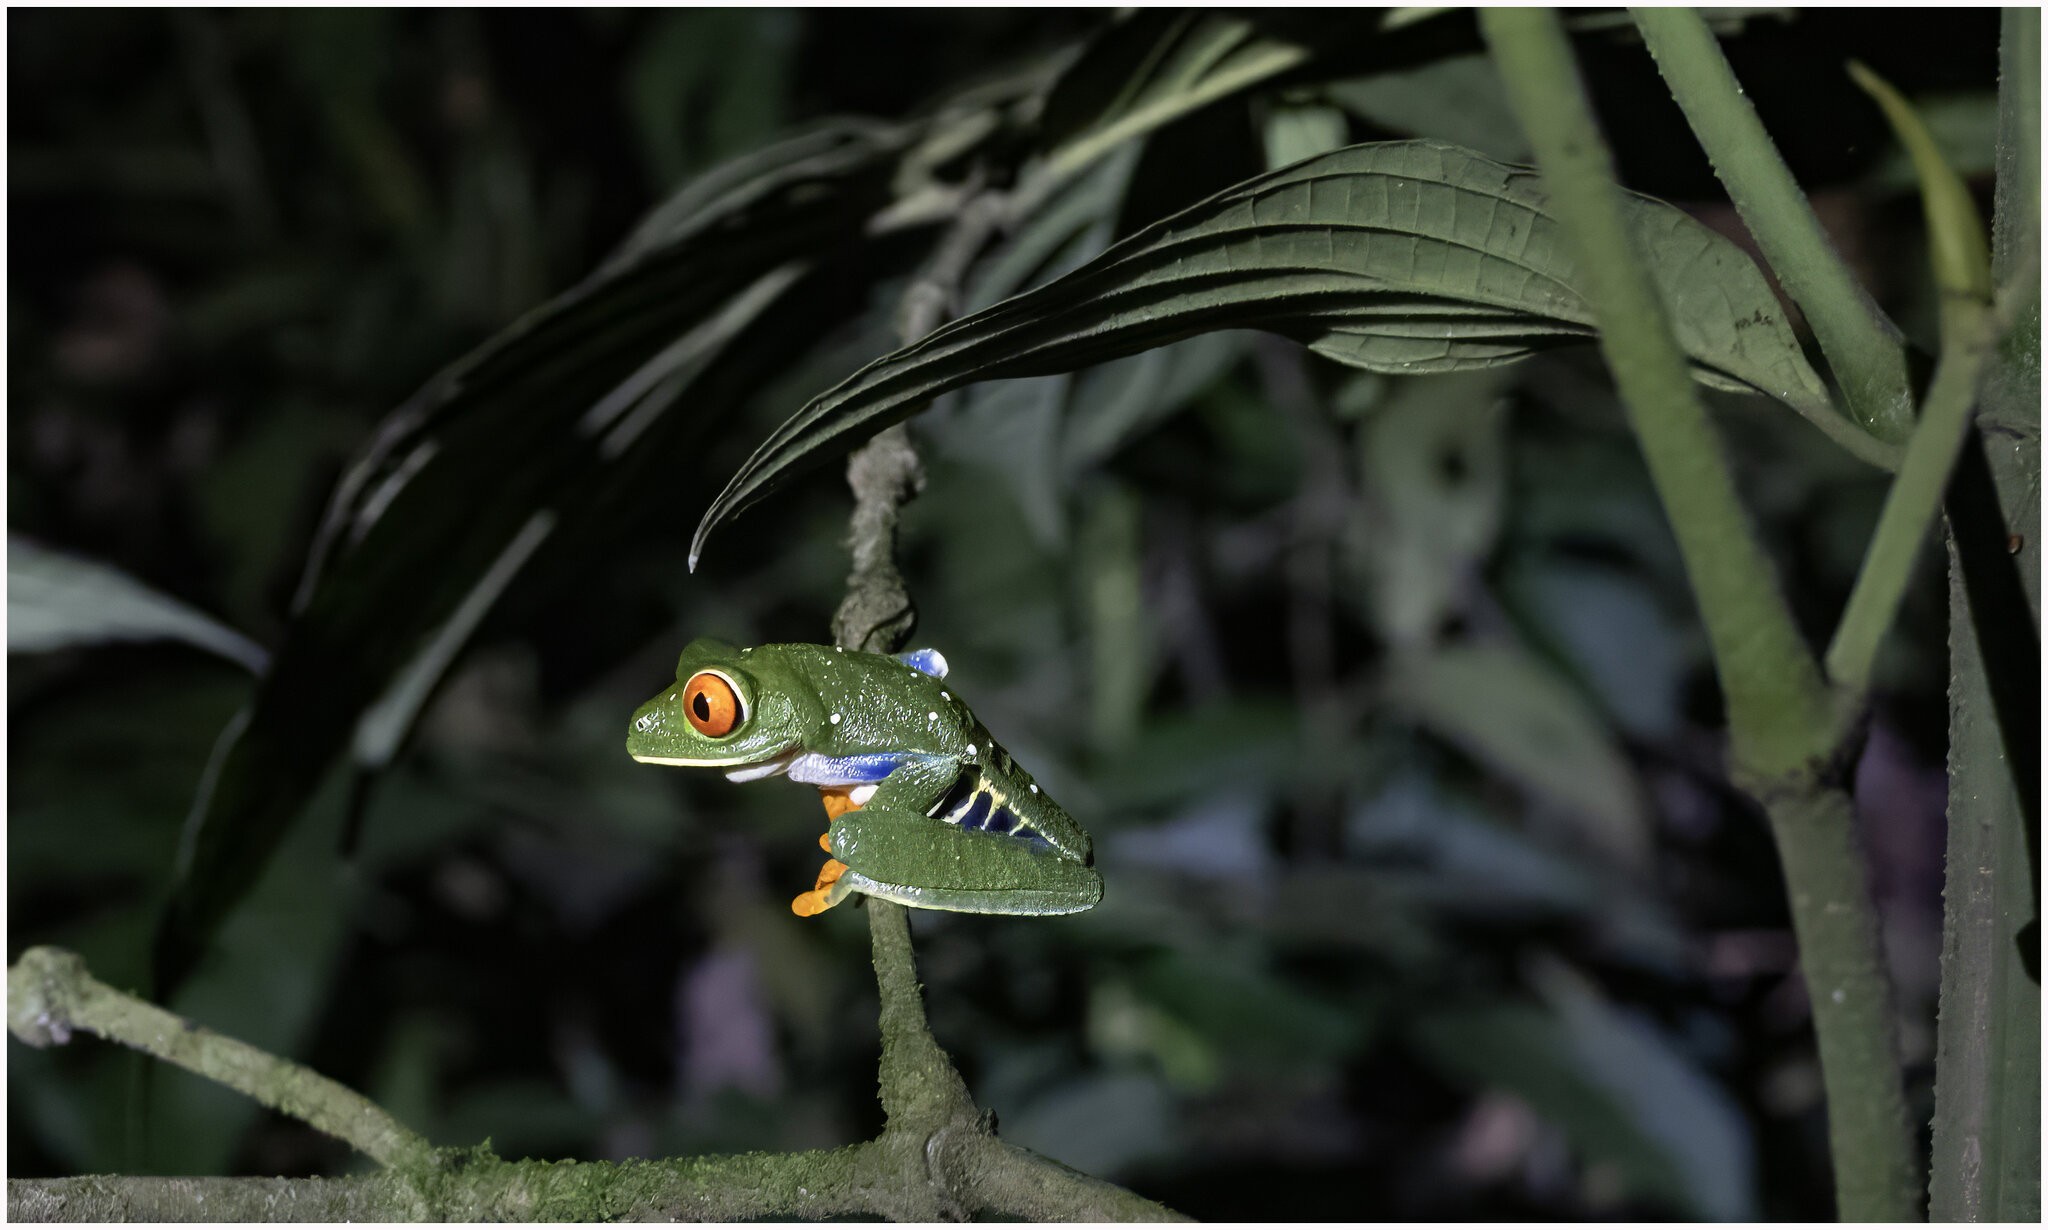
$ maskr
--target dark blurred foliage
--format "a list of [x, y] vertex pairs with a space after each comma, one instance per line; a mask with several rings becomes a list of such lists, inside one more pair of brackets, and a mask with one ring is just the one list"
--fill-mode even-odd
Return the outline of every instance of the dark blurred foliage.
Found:
[[[1579, 352], [1468, 377], [1398, 381], [1341, 371], [1273, 339], [1216, 335], [1081, 375], [977, 387], [919, 420], [931, 483], [909, 512], [904, 567], [922, 614], [916, 643], [942, 646], [979, 714], [1095, 835], [1109, 896], [1094, 913], [1058, 921], [918, 915], [933, 1026], [1006, 1136], [1206, 1218], [1825, 1217], [1831, 1210], [1817, 1070], [1769, 832], [1724, 780], [1717, 695], [1673, 544], [1597, 360]], [[675, 185], [808, 119], [852, 112], [899, 118], [977, 76], [1025, 65], [1099, 28], [1093, 13], [989, 10], [643, 12], [16, 11], [10, 14], [10, 532], [102, 562], [274, 645], [329, 489], [383, 415], [454, 357], [585, 274]], [[790, 399], [719, 434], [712, 466], [677, 464], [671, 514], [622, 522], [565, 583], [514, 587], [482, 624], [367, 805], [359, 848], [340, 854], [347, 782], [334, 776], [175, 1006], [359, 1088], [444, 1145], [492, 1139], [500, 1154], [602, 1158], [833, 1145], [876, 1130], [874, 1000], [859, 909], [799, 921], [784, 904], [815, 872], [821, 816], [803, 788], [636, 767], [622, 753], [625, 718], [699, 632], [746, 642], [819, 639], [840, 590], [845, 497], [829, 469], [749, 513], [693, 577], [683, 551], [709, 489], [796, 402], [891, 344], [887, 299], [789, 366]], [[35, 942], [73, 946], [110, 982], [145, 985], [150, 930], [209, 749], [250, 688], [239, 667], [167, 641], [80, 646], [10, 658], [9, 956]], [[1909, 180], [1875, 112], [1838, 72], [1858, 55], [1922, 103], [1960, 166], [1987, 185], [1997, 26], [1991, 12], [1883, 10], [1753, 18], [1729, 42], [1732, 61], [1858, 273], [1923, 345], [1933, 322]], [[9, 1173], [329, 1173], [361, 1165], [334, 1142], [182, 1075], [85, 1042], [47, 1054], [9, 1045]], [[1930, 552], [1886, 664], [1858, 783], [1921, 1121], [1928, 1106], [1939, 915], [1946, 627]], [[1817, 637], [1840, 609], [1882, 494], [1881, 480], [1774, 407], [1723, 398], [1721, 421], [1795, 607]], [[1581, 43], [1627, 182], [1740, 231], [1642, 49], [1616, 24]], [[1115, 234], [1254, 170], [1271, 98], [1163, 131], [1137, 161]], [[1356, 140], [1421, 132], [1513, 157], [1520, 137], [1480, 86], [1404, 115], [1484, 64], [1452, 57], [1419, 87], [1395, 75], [1330, 86]]]

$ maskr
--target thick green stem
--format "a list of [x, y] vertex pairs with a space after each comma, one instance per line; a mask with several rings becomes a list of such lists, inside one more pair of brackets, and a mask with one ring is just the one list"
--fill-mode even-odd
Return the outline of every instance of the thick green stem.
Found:
[[1626, 228], [1609, 156], [1579, 85], [1569, 46], [1553, 12], [1533, 10], [1483, 10], [1482, 23], [1563, 222], [1577, 249], [1607, 358], [1659, 495], [1670, 517], [1704, 620], [1728, 706], [1737, 762], [1752, 771], [1773, 774], [1797, 768], [1835, 745], [1832, 704], [1741, 505], [1721, 442], [1709, 422], [1668, 322], [1667, 311]]
[[1888, 440], [1902, 440], [1913, 427], [1903, 340], [1839, 257], [1732, 72], [1711, 30], [1697, 11], [1685, 8], [1636, 8], [1633, 16], [1660, 70], [1737, 209], [1783, 286], [1802, 310], [1833, 371], [1852, 416], [1867, 429]]
[[1727, 703], [1734, 776], [1769, 812], [1781, 854], [1803, 961], [1809, 973], [1828, 1104], [1839, 1213], [1849, 1220], [1908, 1220], [1917, 1216], [1917, 1185], [1874, 909], [1854, 842], [1847, 798], [1829, 778], [1843, 734], [1831, 695], [1784, 602], [1769, 562], [1741, 507], [1727, 460], [1691, 383], [1661, 302], [1625, 226], [1610, 156], [1597, 128], [1561, 23], [1549, 9], [1489, 9], [1481, 12], [1482, 27], [1582, 266], [1606, 356], [1680, 547], [1701, 612]]
[[1762, 792], [1778, 846], [1812, 1013], [1827, 1097], [1838, 1216], [1844, 1221], [1900, 1221], [1920, 1218], [1920, 1176], [1900, 1074], [1892, 998], [1850, 798], [1844, 790], [1801, 781], [1781, 793]]

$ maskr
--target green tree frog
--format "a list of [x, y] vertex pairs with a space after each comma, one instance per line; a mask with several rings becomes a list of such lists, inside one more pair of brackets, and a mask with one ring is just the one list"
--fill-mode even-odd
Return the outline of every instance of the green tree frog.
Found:
[[800, 916], [816, 915], [858, 892], [918, 908], [997, 914], [1049, 915], [1086, 911], [1100, 900], [1102, 889], [1087, 834], [1004, 750], [945, 683], [947, 663], [935, 649], [890, 656], [805, 644], [775, 644], [742, 649], [701, 637], [680, 654], [675, 684], [636, 710], [626, 748], [640, 763], [725, 769], [733, 782], [784, 776], [819, 789], [829, 819], [820, 843], [830, 855], [812, 890], [796, 897], [791, 908]]

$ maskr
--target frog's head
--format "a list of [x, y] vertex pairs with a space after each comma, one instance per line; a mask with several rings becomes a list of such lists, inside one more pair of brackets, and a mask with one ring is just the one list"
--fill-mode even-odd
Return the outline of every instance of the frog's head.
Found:
[[823, 718], [806, 699], [810, 693], [788, 663], [772, 652], [739, 649], [714, 639], [700, 638], [687, 645], [678, 662], [676, 683], [635, 711], [626, 748], [635, 760], [645, 763], [695, 767], [726, 767], [733, 781], [769, 776], [785, 770], [789, 757], [796, 754], [806, 730]]

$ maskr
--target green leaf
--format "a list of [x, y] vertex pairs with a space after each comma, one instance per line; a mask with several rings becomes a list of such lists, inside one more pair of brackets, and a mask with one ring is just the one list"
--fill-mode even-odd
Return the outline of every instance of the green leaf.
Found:
[[[1216, 329], [1255, 328], [1285, 334], [1344, 364], [1400, 375], [1487, 367], [1595, 336], [1580, 270], [1569, 256], [1538, 176], [1438, 142], [1411, 141], [1352, 146], [1246, 182], [1134, 235], [1061, 280], [950, 324], [856, 373], [803, 408], [760, 447], [707, 511], [692, 548], [693, 562], [711, 532], [794, 468], [821, 462], [865, 435], [908, 417], [932, 397], [977, 381], [1063, 372]], [[1632, 195], [1627, 207], [1683, 344], [1703, 382], [1767, 392], [1851, 443], [1864, 437], [1829, 405], [1761, 273], [1739, 249], [1667, 204]]]
[[1051, 174], [1063, 177], [1126, 141], [1307, 61], [1309, 49], [1291, 40], [1264, 31], [1254, 19], [1229, 13], [1145, 10], [1111, 27], [1063, 74], [1047, 98], [1041, 128], [1053, 151], [1048, 158]]
[[[2040, 222], [2041, 12], [2013, 7], [2002, 16], [1992, 272], [2002, 288], [2021, 275], [2031, 279], [2030, 307], [1994, 361], [1978, 413], [1982, 434], [1972, 439], [1949, 507], [1953, 516], [1980, 502], [1990, 515], [1956, 516], [1951, 540], [1948, 836], [1929, 1195], [1931, 1220], [2032, 1222], [2041, 1219], [2041, 1095], [2039, 661], [2040, 549], [2030, 540], [2017, 555], [1998, 550], [1997, 531], [2007, 527], [2031, 536], [2040, 523], [2041, 338], [2037, 251]], [[1971, 522], [1990, 522], [1994, 542], [1968, 532]]]
[[1452, 57], [1416, 67], [1377, 72], [1370, 76], [1328, 83], [1322, 93], [1341, 106], [1390, 131], [1449, 141], [1507, 161], [1528, 160], [1529, 146], [1506, 99], [1499, 77], [1488, 55], [1476, 54]]
[[1403, 655], [1395, 664], [1388, 683], [1389, 695], [1423, 725], [1562, 811], [1585, 836], [1627, 865], [1640, 866], [1648, 855], [1649, 836], [1640, 789], [1628, 764], [1588, 705], [1547, 667], [1517, 648], [1478, 644]]
[[1690, 1219], [1743, 1221], [1756, 1217], [1753, 1147], [1743, 1118], [1729, 1098], [1652, 1026], [1621, 1012], [1559, 966], [1538, 969], [1547, 1006], [1507, 1003], [1428, 1009], [1413, 1019], [1409, 1039], [1433, 1065], [1476, 1086], [1510, 1091], [1561, 1128], [1586, 1159], [1614, 1164], [1631, 1190], [1661, 1200]]
[[216, 654], [258, 674], [266, 668], [268, 654], [260, 645], [216, 620], [110, 566], [51, 550], [10, 534], [8, 541], [8, 652], [29, 653], [115, 641], [170, 639], [182, 641]]
[[[867, 220], [887, 203], [904, 132], [873, 126], [838, 126], [794, 138], [707, 173], [656, 209], [596, 273], [448, 368], [389, 416], [339, 484], [316, 535], [288, 630], [239, 737], [232, 739], [194, 804], [172, 898], [157, 936], [156, 977], [166, 987], [184, 974], [299, 816], [311, 791], [354, 735], [371, 764], [391, 756], [435, 684], [502, 589], [544, 556], [557, 568], [582, 567], [640, 513], [696, 481], [694, 437], [722, 421], [864, 298], [866, 272], [828, 263], [867, 250], [855, 242]], [[541, 552], [522, 540], [538, 517], [553, 527]]]
[[1306, 159], [1327, 153], [1350, 143], [1347, 119], [1343, 112], [1333, 107], [1310, 103], [1284, 103], [1273, 106], [1267, 117], [1263, 134], [1269, 169], [1278, 169]]
[[1854, 81], [1878, 103], [1913, 162], [1921, 190], [1935, 282], [1943, 297], [1943, 347], [1953, 346], [1962, 327], [1948, 300], [1955, 296], [1976, 304], [1989, 304], [1993, 293], [1989, 247], [1975, 202], [1967, 186], [1948, 163], [1930, 131], [1906, 99], [1881, 78], [1859, 62], [1851, 61], [1847, 70]]
[[1427, 381], [1393, 381], [1384, 403], [1367, 417], [1358, 434], [1360, 472], [1366, 489], [1345, 539], [1346, 562], [1370, 580], [1371, 613], [1378, 633], [1391, 644], [1419, 645], [1434, 637], [1444, 617], [1472, 592], [1474, 572], [1491, 550], [1498, 531], [1506, 484], [1502, 372], [1481, 370]]
[[790, 54], [798, 33], [796, 16], [791, 10], [706, 8], [670, 11], [657, 19], [643, 37], [626, 82], [631, 114], [646, 161], [658, 183], [667, 187], [693, 168], [760, 146], [780, 128], [795, 57]]

